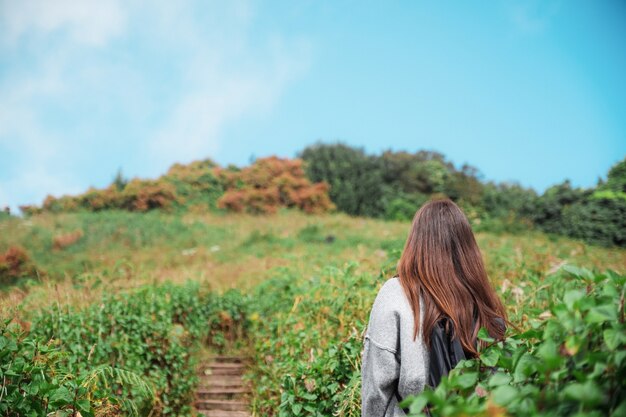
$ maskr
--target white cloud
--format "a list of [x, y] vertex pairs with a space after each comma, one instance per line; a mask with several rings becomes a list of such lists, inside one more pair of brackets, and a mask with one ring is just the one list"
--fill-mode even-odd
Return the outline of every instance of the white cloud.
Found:
[[[36, 166], [32, 166], [27, 168], [19, 175], [3, 183], [0, 189], [0, 209], [9, 206], [12, 213], [18, 213], [18, 206], [35, 204], [40, 205], [44, 197], [50, 194], [57, 196], [68, 194], [74, 194], [83, 191], [82, 186], [78, 185], [71, 176], [58, 172], [53, 175], [44, 167]], [[15, 196], [19, 196], [20, 200], [16, 201]]]
[[0, 12], [1, 20], [5, 28], [4, 38], [11, 43], [17, 42], [24, 36], [34, 32], [45, 36], [54, 31], [66, 30], [74, 42], [92, 45], [104, 45], [110, 38], [123, 33], [126, 17], [120, 2], [115, 0], [21, 0], [19, 1], [7, 1], [0, 4]]
[[[173, 107], [170, 117], [165, 120], [150, 142], [151, 157], [156, 165], [166, 161], [188, 161], [207, 155], [214, 155], [220, 147], [220, 134], [225, 125], [233, 122], [250, 113], [263, 114], [269, 110], [289, 83], [307, 68], [309, 48], [306, 42], [297, 42], [287, 45], [281, 39], [273, 39], [268, 46], [268, 57], [263, 63], [248, 65], [245, 71], [231, 72], [219, 65], [231, 44], [225, 44], [222, 51], [206, 47], [198, 49], [204, 49], [205, 57], [192, 60], [187, 63], [187, 82], [188, 88]], [[236, 44], [242, 41], [235, 39]]]
[[[81, 191], [94, 182], [90, 172], [75, 172], [71, 162], [79, 158], [92, 158], [95, 165], [107, 162], [117, 167], [118, 161], [102, 161], [92, 150], [108, 146], [95, 132], [111, 126], [111, 113], [122, 113], [127, 124], [116, 127], [116, 141], [129, 143], [128, 149], [137, 153], [132, 160], [149, 161], [149, 168], [125, 167], [125, 171], [141, 173], [141, 168], [153, 174], [162, 171], [172, 163], [213, 156], [220, 148], [220, 138], [224, 128], [247, 117], [267, 114], [290, 83], [307, 70], [311, 50], [305, 40], [287, 38], [279, 34], [265, 35], [251, 32], [255, 12], [249, 1], [200, 3], [162, 1], [144, 2], [120, 2], [112, 0], [0, 2], [0, 54], [4, 51], [18, 58], [0, 75], [0, 151], [7, 150], [15, 167], [10, 173], [2, 164], [4, 157], [0, 154], [0, 205], [9, 204], [13, 206], [40, 201], [49, 193], [56, 195]], [[141, 134], [128, 138], [130, 130]], [[83, 117], [80, 108], [88, 108]]]

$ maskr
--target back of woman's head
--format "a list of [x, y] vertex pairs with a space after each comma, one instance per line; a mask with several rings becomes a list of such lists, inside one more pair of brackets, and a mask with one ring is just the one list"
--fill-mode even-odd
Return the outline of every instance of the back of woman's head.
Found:
[[465, 351], [471, 355], [477, 355], [475, 343], [480, 327], [485, 327], [491, 336], [500, 339], [505, 335], [501, 320], [506, 320], [506, 313], [502, 304], [489, 282], [480, 251], [468, 220], [460, 208], [449, 199], [427, 201], [416, 213], [398, 267], [398, 276], [412, 306], [415, 318], [415, 337], [419, 331], [420, 315], [420, 294], [424, 303], [424, 312], [422, 333], [425, 343], [429, 344], [431, 331], [440, 318], [447, 316], [453, 323], [455, 336], [458, 337]]

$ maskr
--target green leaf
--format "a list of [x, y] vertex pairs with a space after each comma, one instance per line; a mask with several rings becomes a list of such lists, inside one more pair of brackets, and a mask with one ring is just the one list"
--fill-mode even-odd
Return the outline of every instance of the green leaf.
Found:
[[495, 348], [491, 348], [486, 351], [482, 353], [481, 352], [480, 359], [486, 366], [490, 366], [491, 367], [496, 365], [501, 354], [500, 351]]
[[604, 304], [591, 309], [589, 311], [585, 317], [585, 321], [590, 324], [597, 323], [603, 323], [607, 321], [617, 321], [617, 309], [614, 305]]
[[561, 362], [561, 356], [558, 351], [555, 342], [552, 340], [545, 340], [537, 350], [537, 353], [539, 357], [543, 358], [548, 368], [554, 368], [559, 366]]
[[494, 339], [490, 337], [487, 329], [483, 327], [481, 327], [477, 335], [477, 337], [480, 341], [481, 340], [488, 342], [492, 342], [495, 340]]
[[562, 269], [571, 274], [584, 279], [589, 279], [589, 280], [593, 279], [593, 274], [589, 270], [584, 268], [580, 268], [576, 266], [568, 264], [567, 264], [562, 267]]
[[584, 405], [593, 406], [599, 403], [602, 399], [602, 393], [598, 387], [591, 381], [589, 381], [584, 384], [578, 383], [573, 383], [565, 387], [562, 393], [565, 398], [583, 403]]
[[614, 329], [607, 329], [603, 331], [603, 336], [605, 343], [610, 350], [615, 350], [619, 345], [622, 337], [621, 333]]
[[571, 290], [567, 292], [566, 292], [563, 299], [566, 306], [569, 311], [570, 309], [570, 311], [574, 309], [574, 304], [585, 296], [587, 294], [583, 291], [579, 290]]
[[317, 395], [313, 393], [304, 393], [300, 395], [302, 396], [301, 397], [307, 400], [312, 401], [316, 400], [317, 399]]
[[520, 358], [517, 363], [513, 374], [513, 378], [514, 382], [522, 382], [536, 370], [536, 366], [535, 359], [530, 354], [526, 352]]
[[489, 380], [488, 384], [490, 387], [494, 387], [502, 385], [506, 385], [510, 383], [512, 379], [512, 377], [508, 374], [500, 372], [498, 372], [493, 375]]
[[66, 387], [60, 387], [53, 392], [50, 396], [50, 404], [56, 406], [60, 406], [67, 405], [71, 403], [73, 399], [72, 395]]
[[79, 399], [76, 404], [79, 410], [84, 413], [89, 412], [91, 407], [89, 400], [85, 399]]
[[402, 406], [409, 406], [410, 413], [413, 414], [421, 413], [427, 404], [428, 400], [425, 395], [418, 395], [420, 396], [410, 398], [409, 401], [402, 401]]
[[512, 402], [516, 398], [518, 394], [518, 390], [510, 385], [501, 385], [494, 389], [491, 394], [493, 401], [499, 405], [505, 406]]
[[302, 410], [302, 406], [303, 405], [295, 403], [297, 404], [293, 404], [291, 408], [294, 415], [299, 415]]
[[476, 383], [478, 379], [478, 373], [476, 372], [467, 372], [457, 376], [456, 381], [457, 385], [465, 389], [469, 388], [476, 384]]

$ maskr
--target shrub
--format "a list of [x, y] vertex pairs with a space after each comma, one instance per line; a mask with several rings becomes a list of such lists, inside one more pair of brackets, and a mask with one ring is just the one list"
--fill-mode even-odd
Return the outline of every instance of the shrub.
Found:
[[4, 254], [0, 253], [0, 284], [5, 285], [14, 283], [22, 278], [37, 276], [38, 272], [34, 265], [31, 261], [25, 249], [20, 246], [10, 246]]
[[[117, 186], [112, 185], [104, 189], [99, 190], [92, 187], [86, 193], [74, 198], [77, 206], [92, 211], [99, 211], [108, 209], [119, 208], [122, 203], [121, 193], [118, 190]], [[72, 207], [68, 207], [65, 211], [72, 211]]]
[[21, 205], [19, 207], [20, 211], [24, 214], [24, 216], [28, 217], [39, 214], [43, 212], [43, 209], [34, 205]]
[[54, 249], [59, 250], [63, 249], [70, 246], [74, 244], [84, 236], [83, 231], [79, 229], [69, 233], [55, 236], [53, 239], [52, 245]]
[[571, 237], [581, 239], [587, 242], [607, 246], [626, 246], [626, 199], [616, 198], [599, 198], [595, 197], [590, 199], [574, 204], [563, 209], [562, 217], [563, 233]]
[[309, 213], [317, 213], [327, 211], [333, 208], [327, 193], [329, 188], [323, 183], [312, 184], [306, 179], [301, 160], [291, 160], [271, 157], [255, 160], [254, 164], [239, 171], [231, 170], [218, 170], [218, 175], [227, 185], [227, 191], [218, 201], [218, 207], [237, 212], [245, 211], [253, 214], [268, 213], [274, 213], [281, 207], [291, 207], [298, 208]]
[[[344, 415], [360, 416], [358, 405], [360, 391], [353, 388], [358, 381], [359, 357], [362, 346], [361, 333], [365, 317], [373, 299], [376, 281], [367, 275], [355, 274], [356, 264], [349, 264], [344, 269], [324, 268], [323, 275], [304, 280], [295, 279], [287, 270], [283, 274], [261, 284], [254, 291], [250, 308], [252, 320], [250, 331], [254, 336], [255, 367], [249, 377], [255, 385], [256, 397], [254, 408], [258, 415], [269, 416], [323, 416], [334, 415], [339, 409], [344, 410]], [[302, 232], [305, 236], [312, 233], [310, 228]], [[352, 410], [350, 415], [346, 410]]]
[[405, 400], [405, 404], [410, 405], [411, 416], [424, 416], [423, 407], [428, 404], [432, 416], [462, 416], [466, 415], [485, 416], [501, 415], [524, 416], [617, 416], [626, 414], [626, 391], [622, 388], [626, 376], [626, 329], [623, 300], [626, 277], [610, 271], [600, 274], [567, 265], [562, 272], [549, 276], [540, 283], [551, 290], [539, 298], [544, 302], [538, 303], [541, 309], [533, 311], [532, 304], [525, 313], [536, 318], [531, 320], [529, 329], [522, 333], [512, 335], [503, 342], [494, 343], [483, 330], [480, 337], [491, 345], [480, 353], [480, 358], [461, 362], [435, 390], [427, 390], [417, 396]]
[[404, 194], [390, 201], [385, 210], [385, 218], [389, 220], [405, 221], [410, 220], [413, 218], [416, 212], [424, 203], [428, 201], [428, 196], [421, 194]]
[[384, 190], [381, 168], [376, 159], [365, 154], [364, 150], [350, 147], [342, 143], [332, 144], [317, 143], [304, 149], [298, 156], [304, 160], [307, 177], [314, 182], [324, 182], [329, 184], [329, 197], [339, 210], [352, 215], [360, 215], [376, 217], [381, 216], [384, 210]]
[[[82, 391], [78, 395], [82, 402], [80, 410], [83, 415], [94, 415], [102, 407], [97, 398], [110, 397], [120, 410], [119, 415], [132, 414], [131, 405], [139, 415], [159, 415], [186, 416], [190, 414], [194, 388], [197, 381], [195, 372], [196, 360], [194, 354], [201, 341], [207, 341], [219, 350], [243, 333], [246, 325], [245, 297], [233, 290], [221, 295], [200, 293], [197, 283], [181, 286], [167, 284], [157, 287], [143, 287], [131, 293], [105, 297], [102, 302], [82, 310], [55, 306], [40, 312], [34, 319], [30, 337], [38, 345], [54, 346], [62, 355], [55, 360], [55, 366], [68, 370], [80, 381], [90, 380], [88, 376], [100, 369], [115, 369], [131, 373], [146, 382], [156, 399], [148, 402], [135, 385], [112, 385], [98, 388], [95, 397], [86, 397], [86, 392]], [[34, 395], [29, 402], [44, 401], [45, 395], [33, 391]], [[22, 376], [19, 369], [15, 369], [16, 374]], [[126, 399], [132, 400], [133, 404], [126, 403]], [[71, 396], [72, 404], [77, 404]]]
[[[0, 414], [7, 417], [56, 415], [66, 417], [80, 415], [85, 417], [98, 416], [117, 416], [124, 410], [130, 415], [137, 415], [137, 400], [150, 403], [153, 398], [152, 389], [143, 378], [132, 372], [108, 366], [97, 367], [88, 372], [78, 374], [66, 366], [67, 354], [61, 350], [56, 342], [43, 342], [14, 324], [3, 322], [0, 326], [0, 373], [2, 377], [2, 392], [0, 404]], [[134, 397], [115, 397], [116, 389], [133, 390]]]
[[223, 193], [224, 188], [219, 178], [215, 175], [214, 170], [218, 167], [213, 161], [206, 159], [207, 160], [195, 161], [189, 164], [174, 164], [160, 180], [172, 183], [174, 185], [177, 195], [185, 199], [187, 203], [204, 203], [208, 205], [208, 208], [215, 208], [217, 200]]
[[6, 206], [8, 207], [4, 207], [1, 211], [0, 209], [0, 221], [4, 219], [7, 219], [12, 217], [10, 207]]
[[174, 186], [170, 183], [148, 180], [132, 179], [126, 186], [120, 196], [120, 207], [132, 211], [144, 212], [154, 209], [170, 209], [174, 205], [181, 202], [176, 194]]
[[115, 209], [143, 212], [155, 209], [169, 210], [184, 203], [195, 204], [206, 204], [210, 207], [215, 207], [216, 199], [223, 194], [223, 188], [218, 178], [212, 171], [217, 166], [210, 160], [194, 161], [188, 165], [174, 164], [165, 175], [161, 176], [158, 180], [148, 180], [134, 179], [129, 181], [122, 177], [119, 171], [112, 184], [102, 189], [91, 187], [85, 193], [75, 196], [63, 196], [58, 198], [48, 195], [40, 208], [33, 206], [19, 206], [23, 213], [27, 216], [44, 212], [60, 213], [80, 210], [97, 211]]
[[547, 232], [559, 234], [567, 234], [568, 230], [563, 229], [563, 212], [564, 208], [583, 201], [589, 197], [590, 192], [577, 188], [572, 187], [570, 181], [567, 180], [562, 183], [551, 187], [546, 190], [542, 196], [537, 199], [532, 209], [532, 221], [543, 230]]

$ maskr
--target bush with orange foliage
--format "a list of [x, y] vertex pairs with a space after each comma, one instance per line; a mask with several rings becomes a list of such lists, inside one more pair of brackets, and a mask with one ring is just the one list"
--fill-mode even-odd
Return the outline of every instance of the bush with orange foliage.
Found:
[[144, 212], [153, 209], [168, 209], [172, 207], [174, 203], [179, 203], [180, 200], [176, 193], [175, 187], [170, 183], [158, 181], [133, 179], [125, 187], [120, 196], [120, 202], [119, 207], [132, 211]]
[[109, 209], [120, 209], [143, 212], [153, 209], [168, 209], [176, 203], [181, 202], [172, 183], [165, 181], [158, 181], [134, 179], [128, 183], [122, 191], [118, 191], [115, 184], [103, 189], [90, 188], [83, 194], [76, 196], [65, 196], [58, 198], [48, 195], [44, 201], [41, 209], [29, 206], [23, 206], [19, 208], [27, 215], [37, 214], [43, 211], [52, 212], [71, 212], [80, 209], [85, 209], [91, 211], [99, 211]]
[[216, 174], [227, 187], [227, 191], [218, 201], [218, 207], [238, 212], [244, 211], [255, 214], [276, 212], [280, 207], [295, 207], [310, 213], [324, 212], [335, 208], [328, 195], [328, 185], [324, 183], [311, 184], [305, 175], [302, 159], [284, 159], [273, 156], [259, 159], [251, 165], [240, 170], [215, 168]]
[[28, 276], [35, 276], [37, 272], [30, 259], [25, 249], [20, 246], [12, 246], [4, 253], [0, 253], [0, 284], [13, 284], [17, 279]]
[[195, 161], [189, 164], [174, 164], [167, 173], [156, 180], [134, 179], [122, 186], [114, 183], [103, 189], [91, 188], [81, 195], [57, 197], [47, 196], [41, 208], [24, 206], [20, 208], [27, 215], [37, 214], [43, 212], [68, 212], [80, 210], [97, 211], [111, 209], [119, 209], [143, 212], [154, 209], [162, 209], [167, 210], [175, 206], [213, 208], [217, 206], [238, 212], [263, 213], [274, 213], [281, 207], [295, 207], [310, 213], [322, 212], [335, 208], [328, 195], [328, 187], [326, 183], [313, 184], [306, 178], [301, 159], [284, 159], [273, 156], [261, 159], [249, 166], [242, 169], [231, 166], [222, 169], [209, 159]]
[[29, 217], [34, 215], [41, 214], [43, 210], [35, 205], [20, 205], [19, 207], [20, 211], [25, 215], [23, 216]]
[[216, 163], [209, 159], [205, 159], [198, 161], [194, 161], [188, 164], [175, 164], [170, 168], [166, 174], [159, 178], [160, 183], [162, 181], [170, 183], [175, 187], [176, 194], [185, 199], [185, 203], [189, 205], [198, 205], [207, 208], [207, 205], [213, 209], [216, 205], [216, 201], [223, 193], [224, 188], [219, 178], [214, 174], [213, 170], [217, 167]]
[[84, 236], [83, 231], [79, 229], [72, 232], [65, 234], [58, 235], [53, 238], [53, 248], [57, 250], [63, 249], [74, 244]]
[[121, 201], [121, 196], [114, 184], [104, 189], [89, 188], [87, 192], [75, 198], [76, 204], [72, 206], [67, 205], [68, 211], [74, 210], [79, 207], [85, 208], [91, 211], [98, 211], [107, 209], [118, 208]]

